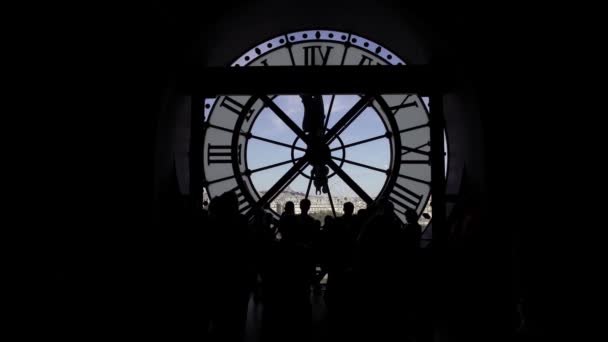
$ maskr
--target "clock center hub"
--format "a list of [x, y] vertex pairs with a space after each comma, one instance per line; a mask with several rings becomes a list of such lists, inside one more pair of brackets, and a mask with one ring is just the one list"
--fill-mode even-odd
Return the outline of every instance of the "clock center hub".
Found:
[[322, 164], [328, 161], [331, 157], [331, 152], [328, 146], [320, 142], [312, 142], [308, 147], [306, 153], [308, 157], [312, 164]]
[[[312, 142], [307, 146], [305, 150], [301, 149], [300, 151], [296, 150], [300, 138], [296, 137], [292, 144], [291, 157], [293, 163], [295, 164], [297, 157], [306, 157], [312, 166], [324, 166], [330, 159], [334, 159], [341, 168], [346, 157], [346, 151], [343, 140], [338, 136], [336, 140], [339, 144], [338, 148], [332, 148], [320, 142]], [[308, 179], [312, 176], [310, 172], [298, 172], [303, 176]], [[336, 175], [334, 171], [326, 177], [330, 178]], [[303, 144], [299, 145], [304, 148]]]

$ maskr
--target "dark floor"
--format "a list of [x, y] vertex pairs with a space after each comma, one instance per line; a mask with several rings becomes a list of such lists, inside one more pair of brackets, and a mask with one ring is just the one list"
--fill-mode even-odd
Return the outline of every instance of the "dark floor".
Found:
[[[311, 292], [310, 300], [312, 311], [312, 322], [311, 341], [329, 341], [328, 331], [327, 312], [322, 292], [315, 293]], [[261, 336], [262, 318], [264, 308], [263, 300], [256, 300], [253, 293], [249, 298], [248, 315], [246, 325], [246, 333], [245, 342], [262, 342]]]

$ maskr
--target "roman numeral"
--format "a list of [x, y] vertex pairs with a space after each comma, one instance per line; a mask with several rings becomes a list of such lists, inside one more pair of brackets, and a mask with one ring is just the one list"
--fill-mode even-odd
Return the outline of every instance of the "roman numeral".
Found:
[[[208, 165], [213, 164], [226, 164], [232, 162], [232, 149], [230, 145], [214, 145], [208, 144], [207, 163]], [[242, 144], [239, 144], [237, 148], [238, 149], [237, 158], [239, 164], [241, 164], [241, 158]]]
[[245, 115], [246, 120], [249, 120], [254, 111], [254, 109], [250, 109], [249, 111], [250, 112], [245, 114], [245, 104], [243, 104], [239, 102], [228, 96], [225, 96], [220, 105], [222, 107], [226, 108], [232, 112], [237, 115]]
[[427, 127], [429, 127], [429, 125], [430, 124], [426, 123], [424, 124], [423, 124], [407, 128], [400, 130], [399, 133], [404, 133], [416, 130]]
[[418, 208], [422, 200], [423, 195], [419, 195], [401, 185], [397, 182], [390, 195], [389, 200], [404, 209], [411, 209], [417, 211]]
[[408, 103], [403, 103], [399, 105], [390, 107], [390, 108], [394, 115], [395, 114], [401, 109], [412, 107], [414, 107], [418, 108], [418, 103], [415, 101], [413, 101]]
[[230, 145], [214, 145], [208, 144], [207, 163], [208, 165], [213, 164], [227, 164], [232, 162], [232, 154]]
[[379, 65], [379, 62], [375, 61], [374, 61], [370, 58], [364, 55], [361, 55], [361, 59], [359, 63], [360, 67], [362, 65]]
[[[325, 46], [325, 51], [324, 55], [322, 50], [323, 46], [304, 46], [305, 61], [304, 65], [309, 66], [321, 65], [323, 66], [327, 64], [330, 53], [333, 47], [329, 46]], [[320, 57], [319, 61], [316, 59], [317, 53]]]
[[[238, 186], [234, 188], [227, 191], [229, 192], [233, 192], [236, 194], [238, 202], [239, 212], [241, 213], [248, 210], [251, 206], [244, 195], [239, 187]], [[245, 206], [242, 205], [246, 204], [245, 205]]]
[[237, 101], [232, 98], [225, 96], [220, 106], [226, 108], [231, 111], [235, 114], [237, 115], [241, 115], [242, 114], [244, 109], [244, 105]]
[[[401, 151], [401, 157], [402, 155], [401, 164], [430, 164], [430, 152], [424, 151], [420, 149], [430, 144], [428, 143], [422, 145], [415, 148], [408, 147], [403, 145], [400, 147]], [[412, 153], [414, 153], [425, 158], [421, 159], [415, 159], [417, 160], [406, 159], [402, 158], [406, 155]]]

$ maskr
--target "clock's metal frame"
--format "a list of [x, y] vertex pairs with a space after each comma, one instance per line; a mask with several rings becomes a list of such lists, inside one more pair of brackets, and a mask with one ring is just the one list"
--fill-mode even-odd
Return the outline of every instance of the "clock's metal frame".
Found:
[[371, 39], [363, 35], [345, 31], [338, 31], [325, 28], [312, 28], [296, 31], [291, 31], [282, 33], [260, 43], [253, 45], [244, 53], [229, 64], [236, 67], [249, 65], [266, 54], [276, 49], [295, 44], [307, 42], [330, 42], [343, 44], [348, 47], [352, 46], [368, 52], [381, 59], [389, 65], [404, 65], [406, 64], [399, 56], [389, 49], [383, 44], [379, 44], [377, 39]]
[[[395, 147], [401, 146], [400, 134], [391, 134], [390, 139], [390, 157], [391, 164], [388, 169], [387, 176], [388, 176], [379, 194], [385, 193], [386, 189], [391, 189], [394, 185], [399, 174], [399, 168], [401, 167], [400, 158], [400, 154], [395, 152]], [[232, 138], [232, 146], [237, 146], [238, 142], [239, 136], [243, 134], [241, 127], [245, 119], [245, 115], [240, 115], [235, 125]], [[243, 194], [250, 203], [257, 203], [260, 207], [270, 202], [289, 184], [287, 183], [264, 203], [260, 203], [253, 198], [252, 194], [248, 191], [243, 191]], [[232, 152], [232, 162], [233, 174], [238, 175], [243, 174], [238, 163], [238, 155], [241, 151], [233, 147]], [[383, 119], [382, 121], [386, 131], [398, 132], [398, 126], [393, 116], [381, 114], [391, 127], [386, 127], [386, 123]], [[381, 96], [374, 96], [370, 102], [377, 101], [383, 109], [386, 114], [391, 112], [384, 100]], [[240, 189], [248, 189], [249, 187], [245, 182], [242, 177], [236, 175], [235, 179]], [[249, 102], [243, 109], [243, 113], [247, 113], [256, 100], [256, 96], [252, 96]], [[369, 195], [360, 194], [357, 190], [353, 189], [364, 201]], [[245, 169], [249, 170], [247, 163], [245, 157]], [[261, 200], [264, 197], [256, 193]], [[367, 200], [368, 204], [372, 204], [370, 200]], [[420, 203], [424, 207], [427, 203]], [[243, 150], [247, 151], [247, 145]], [[255, 121], [250, 125], [253, 127]], [[257, 192], [254, 185], [253, 190]], [[246, 137], [248, 132], [244, 132]]]
[[[203, 194], [203, 131], [200, 124], [203, 111], [203, 99], [221, 94], [245, 94], [249, 95], [318, 93], [333, 94], [347, 94], [351, 93], [368, 94], [381, 98], [381, 94], [415, 93], [419, 96], [428, 96], [430, 100], [429, 122], [431, 141], [431, 193], [433, 197], [433, 245], [443, 244], [447, 235], [445, 224], [446, 214], [445, 205], [444, 142], [443, 95], [447, 88], [448, 73], [443, 69], [431, 66], [339, 66], [307, 67], [209, 68], [193, 67], [181, 80], [181, 84], [192, 96], [192, 128], [190, 156], [191, 180], [191, 194]], [[393, 171], [380, 194], [393, 187], [397, 176]], [[394, 163], [400, 154], [395, 153], [391, 156]], [[315, 82], [320, 79], [335, 81], [323, 82]], [[387, 106], [381, 104], [387, 113]], [[240, 177], [234, 177], [240, 182]], [[243, 120], [241, 115], [238, 120]]]

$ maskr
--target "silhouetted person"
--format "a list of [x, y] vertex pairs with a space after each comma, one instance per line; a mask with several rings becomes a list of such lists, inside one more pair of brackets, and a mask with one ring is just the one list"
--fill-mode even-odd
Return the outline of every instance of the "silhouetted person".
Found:
[[412, 209], [408, 208], [405, 213], [405, 217], [407, 222], [404, 229], [406, 246], [405, 246], [408, 250], [408, 252], [416, 253], [420, 246], [420, 241], [422, 233], [422, 229], [418, 222], [418, 216], [416, 212]]
[[344, 215], [340, 218], [343, 223], [345, 227], [345, 232], [348, 236], [348, 242], [351, 249], [350, 253], [352, 254], [355, 242], [358, 237], [359, 233], [358, 224], [358, 218], [353, 215], [354, 207], [353, 203], [349, 202], [345, 202], [343, 206]]
[[350, 217], [353, 216], [354, 210], [354, 206], [352, 202], [345, 202], [343, 206], [344, 216]]
[[210, 204], [211, 227], [214, 236], [213, 251], [213, 259], [215, 264], [212, 268], [215, 275], [209, 280], [215, 283], [213, 289], [212, 336], [221, 341], [238, 341], [242, 339], [246, 321], [248, 297], [255, 280], [255, 274], [251, 257], [251, 236], [248, 231], [247, 222], [244, 216], [239, 213], [237, 195], [232, 192], [226, 192], [217, 199], [213, 199]]
[[326, 215], [324, 218], [324, 223], [323, 228], [326, 229], [326, 228], [331, 226], [334, 222], [334, 217], [330, 215]]
[[357, 215], [355, 217], [355, 229], [357, 233], [356, 241], [357, 240], [358, 240], [360, 233], [361, 235], [363, 225], [368, 219], [368, 209], [362, 208], [357, 211]]
[[287, 201], [285, 205], [285, 209], [284, 212], [289, 215], [295, 215], [295, 206], [293, 202], [291, 201]]
[[[329, 265], [328, 260], [329, 253], [330, 247], [328, 239], [328, 235], [334, 228], [335, 222], [335, 218], [330, 215], [326, 215], [324, 219], [324, 224], [321, 231], [318, 246], [320, 250], [320, 265], [322, 269], [323, 276], [327, 273]], [[321, 277], [319, 281], [323, 278]]]
[[302, 199], [300, 202], [300, 206], [301, 214], [297, 216], [297, 229], [293, 233], [294, 243], [307, 247], [312, 247], [312, 243], [315, 233], [315, 229], [320, 226], [315, 222], [316, 220], [308, 214], [311, 204], [310, 200], [306, 199]]
[[361, 322], [363, 339], [394, 340], [403, 339], [408, 331], [406, 320], [404, 294], [403, 289], [406, 263], [404, 261], [404, 246], [402, 224], [395, 214], [393, 204], [387, 199], [380, 199], [375, 207], [370, 210], [370, 216], [364, 226], [359, 238], [359, 260], [358, 267], [360, 272], [361, 290]]
[[352, 267], [352, 263], [353, 251], [356, 237], [353, 233], [353, 229], [355, 217], [353, 216], [354, 206], [351, 202], [346, 202], [343, 207], [344, 212], [343, 216], [335, 220], [335, 223], [328, 228], [325, 235], [326, 239], [326, 251], [328, 267], [328, 289], [327, 293], [329, 298], [329, 293], [334, 292], [333, 288], [337, 286], [342, 280], [344, 274], [348, 269]]
[[266, 258], [265, 268], [262, 276], [264, 287], [264, 308], [262, 334], [262, 341], [306, 341], [310, 338], [311, 320], [311, 306], [309, 298], [309, 294], [311, 279], [311, 268], [313, 261], [311, 250], [311, 243], [315, 226], [315, 220], [307, 214], [310, 206], [309, 200], [308, 205], [301, 203], [302, 215], [294, 215], [294, 206], [292, 202], [287, 203], [279, 223], [282, 237], [280, 241], [271, 245]]
[[327, 286], [325, 294], [325, 301], [328, 307], [330, 331], [335, 339], [348, 339], [355, 336], [347, 335], [352, 325], [355, 304], [358, 300], [355, 294], [355, 281], [353, 269], [353, 256], [357, 235], [354, 228], [355, 226], [354, 205], [350, 202], [346, 202], [343, 207], [344, 215], [336, 219], [334, 223], [325, 230], [325, 246], [326, 266], [328, 273]]
[[265, 212], [263, 209], [259, 208], [258, 209], [254, 209], [253, 218], [250, 224], [251, 230], [254, 237], [254, 244], [256, 249], [267, 245], [275, 239], [275, 234], [272, 228], [273, 220], [272, 214]]
[[303, 199], [300, 203], [301, 214], [296, 216], [296, 224], [290, 232], [290, 237], [284, 245], [285, 260], [288, 261], [284, 274], [288, 278], [285, 284], [285, 289], [287, 292], [285, 298], [285, 303], [290, 303], [286, 313], [289, 317], [289, 321], [285, 323], [293, 333], [288, 340], [298, 340], [305, 341], [310, 338], [311, 318], [310, 288], [314, 277], [315, 266], [313, 243], [316, 232], [320, 227], [320, 223], [308, 214], [311, 202], [307, 199]]
[[279, 226], [278, 229], [281, 236], [281, 241], [288, 241], [291, 237], [289, 236], [291, 232], [295, 227], [296, 223], [295, 210], [295, 206], [293, 202], [289, 201], [286, 202], [284, 211], [281, 215], [279, 222]]
[[327, 273], [328, 271], [328, 256], [329, 248], [327, 234], [332, 231], [333, 227], [335, 224], [335, 218], [330, 215], [326, 215], [324, 219], [324, 223], [322, 228], [319, 232], [315, 244], [317, 251], [317, 265], [319, 265], [322, 270], [315, 275], [314, 283], [316, 294], [319, 294], [321, 287], [320, 283]]
[[300, 201], [300, 207], [301, 213], [296, 216], [296, 224], [292, 233], [292, 240], [289, 242], [294, 246], [293, 250], [296, 255], [296, 260], [294, 264], [298, 271], [299, 285], [303, 291], [308, 292], [313, 281], [315, 272], [315, 256], [316, 248], [315, 243], [320, 231], [320, 222], [312, 217], [308, 214], [311, 203], [307, 198]]
[[302, 199], [300, 202], [300, 206], [301, 214], [299, 215], [308, 216], [308, 212], [310, 209], [311, 204], [310, 200], [306, 199]]
[[276, 239], [276, 233], [271, 226], [273, 223], [273, 219], [272, 215], [261, 208], [255, 208], [253, 212], [250, 224], [250, 230], [253, 237], [252, 254], [250, 257], [255, 263], [255, 271], [256, 277], [255, 281], [254, 298], [256, 301], [260, 300], [264, 286], [258, 282], [258, 278], [263, 281], [264, 274], [268, 256], [268, 252], [271, 248]]
[[408, 208], [405, 213], [406, 223], [404, 227], [404, 255], [406, 275], [403, 285], [404, 296], [404, 312], [406, 313], [408, 325], [411, 327], [410, 334], [414, 335], [418, 339], [423, 339], [423, 336], [428, 339], [429, 335], [429, 315], [422, 312], [424, 303], [422, 301], [419, 294], [428, 288], [429, 284], [425, 284], [427, 277], [422, 276], [420, 266], [421, 266], [420, 243], [422, 232], [422, 228], [418, 222], [418, 215], [415, 210]]

